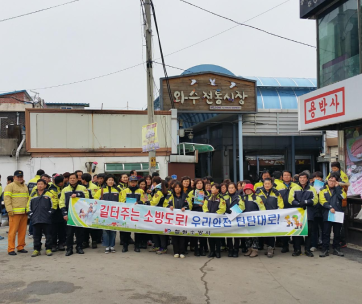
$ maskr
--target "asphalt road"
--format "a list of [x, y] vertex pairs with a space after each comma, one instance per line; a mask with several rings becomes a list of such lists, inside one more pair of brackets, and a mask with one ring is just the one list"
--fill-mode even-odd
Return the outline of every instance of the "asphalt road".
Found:
[[[44, 255], [31, 259], [31, 240], [27, 239], [29, 254], [19, 254], [14, 257], [6, 255], [7, 239], [0, 241], [0, 303], [145, 303], [177, 304], [242, 303], [286, 303], [337, 303], [360, 304], [362, 297], [362, 251], [345, 248], [346, 258], [331, 256], [323, 259], [318, 257], [318, 251], [313, 259], [305, 256], [292, 257], [291, 253], [281, 254], [278, 247], [275, 257], [270, 260], [262, 253], [256, 258], [243, 257], [229, 259], [224, 252], [221, 259], [201, 257], [194, 257], [191, 252], [185, 259], [173, 258], [171, 245], [168, 254], [160, 256], [144, 250], [140, 253], [135, 253], [131, 245], [129, 253], [121, 253], [121, 245], [116, 245], [116, 253], [105, 255], [103, 247], [92, 249], [86, 249], [84, 255], [75, 254], [66, 258], [63, 252], [56, 252], [51, 258]], [[0, 227], [0, 235], [6, 236], [6, 227]]]

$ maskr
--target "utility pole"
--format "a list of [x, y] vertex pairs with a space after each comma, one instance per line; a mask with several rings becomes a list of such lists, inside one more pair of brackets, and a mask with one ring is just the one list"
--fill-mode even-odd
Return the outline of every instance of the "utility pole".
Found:
[[[144, 0], [145, 16], [145, 21], [146, 23], [144, 27], [145, 30], [146, 48], [147, 84], [147, 102], [148, 120], [148, 124], [154, 123], [154, 115], [153, 92], [153, 82], [154, 84], [153, 76], [153, 72], [152, 49], [152, 38], [151, 15], [151, 0]], [[149, 174], [152, 175], [152, 173], [156, 171], [156, 151], [149, 151]]]

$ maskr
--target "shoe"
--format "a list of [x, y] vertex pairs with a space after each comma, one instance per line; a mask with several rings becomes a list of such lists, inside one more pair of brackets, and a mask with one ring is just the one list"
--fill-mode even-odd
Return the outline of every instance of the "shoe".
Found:
[[32, 234], [28, 234], [28, 238], [31, 239], [33, 238], [33, 235]]
[[248, 248], [246, 254], [245, 252], [244, 256], [250, 256], [250, 255], [252, 252], [252, 248]]
[[53, 252], [57, 252], [58, 251], [57, 246], [52, 246], [51, 252], [52, 251]]
[[329, 251], [327, 250], [323, 251], [322, 252], [319, 256], [320, 257], [323, 257], [321, 258], [329, 256]]
[[31, 256], [32, 257], [36, 257], [40, 255], [41, 255], [40, 251], [36, 250], [34, 250]]
[[140, 248], [139, 247], [135, 247], [134, 250], [136, 252], [140, 252]]
[[58, 250], [61, 251], [65, 251], [65, 249], [64, 245], [60, 244], [58, 247]]
[[92, 241], [92, 249], [96, 249], [97, 247], [97, 242], [96, 241]]
[[52, 250], [48, 249], [46, 251], [46, 255], [48, 256], [52, 256], [53, 255]]
[[110, 249], [111, 253], [115, 253], [116, 251], [114, 247], [110, 247]]
[[333, 251], [333, 255], [336, 255], [342, 257], [345, 255], [339, 250], [341, 249], [334, 249]]
[[8, 255], [14, 255], [14, 256], [18, 254], [14, 251], [10, 251], [12, 252], [8, 252]]
[[298, 251], [294, 251], [292, 255], [293, 256], [300, 256], [301, 255], [301, 251], [297, 250]]
[[247, 253], [248, 252], [248, 248], [244, 247], [241, 249], [242, 254], [243, 253]]
[[282, 247], [281, 253], [285, 253], [289, 252], [289, 248], [285, 248], [287, 247], [283, 248]]
[[221, 258], [221, 252], [216, 252], [215, 254], [216, 258]]
[[313, 252], [318, 249], [316, 247], [312, 247], [311, 246], [310, 251]]
[[83, 250], [84, 249], [89, 248], [89, 242], [83, 242], [82, 245]]
[[197, 249], [195, 249], [194, 252], [194, 256], [200, 256], [200, 251]]
[[110, 252], [110, 248], [108, 246], [105, 250], [105, 254], [109, 254]]
[[158, 247], [153, 247], [149, 249], [149, 252], [155, 252], [159, 251], [160, 248]]
[[4, 237], [0, 236], [0, 240], [6, 239]]
[[201, 256], [206, 256], [206, 253], [201, 247], [199, 251], [200, 255]]
[[181, 256], [178, 254], [174, 254], [174, 258], [179, 258]]
[[234, 249], [233, 253], [233, 257], [237, 257], [236, 258], [238, 257], [238, 251], [240, 250]]
[[274, 248], [270, 246], [267, 248], [267, 256], [268, 258], [272, 258], [274, 255]]
[[161, 249], [157, 251], [156, 254], [161, 255], [162, 254], [166, 254], [167, 253], [167, 249], [165, 249], [159, 248]]
[[184, 254], [180, 254], [180, 258], [185, 258], [185, 255]]
[[258, 256], [258, 249], [252, 249], [251, 251], [251, 255], [250, 253], [249, 257], [253, 258]]
[[310, 257], [314, 257], [314, 254], [310, 251], [306, 251], [305, 254], [306, 256]]
[[19, 253], [28, 253], [28, 251], [24, 249], [16, 251]]
[[80, 254], [84, 254], [84, 253], [83, 249], [78, 247], [77, 249], [76, 247], [76, 253]]
[[65, 256], [69, 256], [73, 254], [73, 250], [67, 250]]
[[122, 252], [128, 252], [128, 245], [123, 245]]
[[210, 254], [209, 252], [208, 258], [212, 258], [215, 257], [215, 252], [211, 251], [210, 250]]
[[233, 252], [234, 251], [230, 250], [228, 252], [228, 257], [233, 257]]

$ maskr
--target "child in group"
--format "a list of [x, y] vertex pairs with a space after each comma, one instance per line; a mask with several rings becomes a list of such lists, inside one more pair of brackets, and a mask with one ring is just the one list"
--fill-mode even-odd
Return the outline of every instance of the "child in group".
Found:
[[[246, 184], [243, 190], [245, 194], [241, 197], [244, 203], [245, 208], [243, 212], [249, 212], [262, 211], [266, 210], [265, 206], [261, 198], [255, 194], [255, 192], [254, 188], [252, 184]], [[254, 238], [248, 238], [246, 241], [247, 252], [243, 256], [248, 256], [252, 258], [258, 256], [259, 239], [256, 237], [252, 237]]]
[[[205, 199], [205, 201], [203, 205], [203, 212], [207, 213], [211, 213], [224, 214], [226, 210], [226, 204], [223, 198], [221, 197], [220, 192], [220, 185], [215, 183], [214, 183], [211, 188], [211, 196]], [[210, 252], [208, 256], [210, 258], [214, 257], [219, 258], [221, 258], [221, 239], [219, 238], [211, 237], [209, 238], [208, 238], [210, 250]]]
[[[175, 209], [181, 209], [181, 211], [184, 211], [190, 208], [189, 207], [187, 200], [187, 194], [183, 191], [182, 186], [183, 186], [180, 182], [176, 182], [173, 187], [172, 194], [172, 196], [168, 203], [169, 204], [168, 206], [172, 212]], [[172, 241], [174, 253], [174, 257], [177, 258], [185, 258], [185, 237], [183, 236], [172, 236]]]

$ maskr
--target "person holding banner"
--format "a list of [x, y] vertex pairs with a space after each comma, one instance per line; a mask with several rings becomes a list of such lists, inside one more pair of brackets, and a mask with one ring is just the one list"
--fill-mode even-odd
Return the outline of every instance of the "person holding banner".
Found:
[[[204, 204], [203, 205], [203, 212], [207, 213], [211, 213], [224, 214], [226, 210], [226, 204], [223, 198], [221, 197], [220, 192], [220, 185], [215, 183], [214, 183], [211, 188], [211, 196], [205, 200]], [[210, 252], [208, 256], [210, 258], [214, 257], [219, 258], [221, 258], [221, 239], [219, 238], [215, 238], [212, 237], [208, 238], [210, 250]]]
[[[278, 190], [277, 190], [273, 187], [273, 183], [271, 179], [269, 178], [265, 178], [263, 183], [263, 187], [259, 188], [256, 192], [257, 194], [262, 200], [265, 206], [266, 210], [284, 209], [284, 205], [283, 200]], [[267, 245], [268, 246], [266, 254], [268, 258], [272, 258], [274, 255], [275, 241], [275, 237], [268, 237], [264, 238]]]
[[[237, 191], [237, 187], [235, 183], [231, 182], [228, 186], [228, 197], [229, 197], [226, 201], [226, 213], [232, 213], [231, 208], [236, 205], [240, 207], [241, 210], [245, 210], [245, 205]], [[240, 244], [240, 238], [227, 238], [227, 246], [229, 251], [228, 253], [228, 257], [238, 257], [238, 255]]]
[[[119, 189], [116, 187], [115, 183], [115, 179], [113, 175], [107, 175], [105, 181], [106, 186], [97, 191], [93, 198], [96, 200], [104, 200], [109, 201], [120, 202], [121, 200]], [[105, 248], [106, 246], [105, 253], [107, 254], [111, 252], [111, 253], [115, 253], [116, 252], [115, 248], [116, 231], [104, 230], [103, 231], [103, 239], [102, 244]]]
[[342, 200], [346, 198], [346, 194], [342, 187], [339, 184], [339, 175], [332, 172], [329, 176], [327, 184], [321, 190], [319, 194], [319, 201], [323, 208], [323, 242], [323, 252], [318, 256], [323, 257], [329, 256], [330, 236], [332, 228], [333, 228], [334, 237], [333, 242], [333, 254], [339, 256], [345, 256], [340, 250], [340, 237], [342, 224], [341, 222], [333, 221], [330, 216], [330, 213], [334, 215], [337, 211], [343, 213], [342, 204]]
[[[172, 192], [172, 196], [168, 203], [170, 204], [168, 206], [172, 212], [175, 209], [181, 209], [181, 211], [189, 210], [189, 206], [187, 200], [187, 195], [184, 191], [183, 193], [182, 185], [181, 183], [177, 181], [174, 185]], [[185, 241], [186, 241], [184, 236], [172, 236], [172, 241], [174, 253], [174, 257], [177, 258], [185, 258]]]
[[[205, 189], [204, 181], [201, 179], [195, 179], [195, 190], [189, 192], [187, 199], [189, 205], [189, 209], [196, 212], [203, 212], [202, 206], [203, 206], [205, 199], [209, 194]], [[194, 249], [194, 256], [205, 256], [208, 249], [207, 244], [207, 239], [203, 237], [191, 237], [191, 245]]]
[[[167, 208], [172, 195], [168, 190], [166, 181], [162, 180], [159, 176], [154, 176], [151, 183], [155, 186], [152, 192], [152, 199], [149, 204], [154, 207], [160, 207]], [[167, 253], [167, 246], [168, 236], [164, 235], [154, 234], [153, 237], [154, 246], [148, 251], [155, 252], [160, 255]]]
[[[307, 172], [303, 172], [299, 174], [299, 180], [298, 184], [291, 189], [289, 196], [289, 203], [295, 208], [302, 208], [307, 209], [308, 225], [308, 235], [305, 239], [305, 255], [309, 257], [314, 257], [313, 253], [310, 251], [311, 247], [311, 238], [313, 231], [313, 222], [314, 218], [315, 210], [314, 206], [318, 204], [318, 196], [316, 191], [314, 187], [310, 185], [309, 180], [309, 176]], [[301, 256], [301, 246], [302, 236], [293, 236], [293, 243], [294, 249], [293, 256]]]
[[[126, 203], [134, 203], [143, 204], [142, 198], [144, 197], [144, 191], [138, 187], [138, 180], [137, 176], [133, 175], [129, 177], [128, 187], [121, 192], [121, 202]], [[122, 232], [120, 233], [121, 237], [121, 240], [123, 244], [123, 247], [122, 252], [127, 252], [131, 233], [129, 232]], [[140, 246], [142, 235], [138, 233], [135, 233], [135, 240], [134, 251], [136, 252], [140, 252]]]
[[[71, 200], [77, 200], [80, 198], [89, 198], [89, 193], [86, 187], [78, 184], [78, 179], [76, 173], [71, 173], [69, 177], [69, 185], [62, 190], [61, 195], [59, 202], [59, 206], [62, 211], [63, 216], [65, 221], [68, 221], [68, 211]], [[67, 236], [66, 240], [67, 250], [65, 255], [69, 256], [73, 254], [73, 248], [74, 234], [76, 237], [76, 252], [79, 254], [84, 254], [82, 247], [83, 240], [84, 234], [84, 228], [80, 227], [71, 226], [67, 226]]]
[[[245, 208], [243, 212], [251, 212], [262, 211], [266, 210], [263, 202], [261, 198], [255, 194], [255, 191], [253, 186], [250, 182], [250, 184], [246, 184], [244, 187], [244, 196], [242, 196], [242, 199], [244, 203]], [[258, 256], [259, 240], [259, 238], [255, 237], [251, 238], [248, 238], [245, 243], [246, 243], [247, 251], [244, 255], [244, 256], [248, 256], [252, 258]]]

